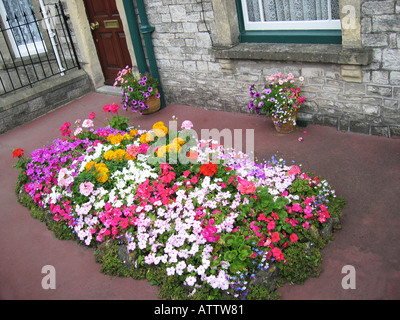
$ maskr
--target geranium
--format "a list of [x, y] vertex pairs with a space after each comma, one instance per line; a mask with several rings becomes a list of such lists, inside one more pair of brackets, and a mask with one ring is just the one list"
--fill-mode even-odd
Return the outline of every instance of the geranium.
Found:
[[211, 162], [203, 164], [202, 164], [200, 168], [199, 173], [204, 175], [207, 176], [211, 176], [216, 174], [218, 170], [218, 166], [215, 164]]
[[16, 148], [18, 149], [14, 149], [12, 153], [13, 158], [19, 157], [18, 158], [23, 156], [24, 154], [24, 150], [20, 148]]
[[103, 107], [103, 111], [106, 112], [112, 112], [114, 114], [118, 111], [120, 107], [115, 103], [111, 104], [108, 104]]
[[[295, 124], [295, 116], [300, 108], [301, 104], [305, 103], [305, 97], [301, 96], [301, 89], [296, 83], [294, 75], [290, 73], [286, 76], [282, 73], [277, 73], [266, 77], [267, 84], [260, 92], [256, 89], [254, 84], [250, 86], [249, 90], [250, 92], [251, 101], [248, 106], [248, 110], [255, 110], [256, 114], [264, 113], [268, 116], [272, 116], [283, 123], [292, 122]], [[299, 80], [301, 84], [304, 82], [304, 77], [300, 77]]]

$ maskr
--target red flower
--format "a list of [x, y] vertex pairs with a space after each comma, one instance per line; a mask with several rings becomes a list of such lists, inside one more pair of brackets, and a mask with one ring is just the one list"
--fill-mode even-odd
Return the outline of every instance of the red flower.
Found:
[[218, 172], [218, 166], [215, 164], [211, 162], [207, 163], [209, 164], [203, 164], [200, 168], [200, 169], [199, 173], [204, 175], [207, 176], [211, 176]]
[[16, 148], [18, 149], [14, 149], [12, 154], [13, 156], [13, 158], [20, 157], [24, 155], [24, 150], [20, 148]]
[[272, 253], [274, 258], [275, 258], [277, 262], [278, 261], [284, 260], [284, 256], [282, 252], [279, 248], [276, 247], [272, 249]]
[[294, 242], [298, 241], [298, 237], [297, 234], [293, 233], [292, 233], [289, 238], [290, 238], [291, 243], [292, 242]]
[[273, 242], [278, 242], [280, 240], [280, 236], [278, 232], [273, 232], [271, 240]]
[[120, 107], [115, 103], [111, 104], [108, 104], [103, 107], [103, 111], [106, 112], [112, 112], [114, 114], [117, 112]]

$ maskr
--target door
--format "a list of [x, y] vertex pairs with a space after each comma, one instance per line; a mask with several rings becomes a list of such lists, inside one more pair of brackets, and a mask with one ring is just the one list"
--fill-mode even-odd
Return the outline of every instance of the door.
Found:
[[84, 0], [85, 5], [94, 40], [96, 45], [98, 55], [105, 79], [105, 85], [112, 85], [115, 81], [118, 71], [122, 69], [126, 66], [132, 64], [121, 20], [116, 5], [116, 0]]

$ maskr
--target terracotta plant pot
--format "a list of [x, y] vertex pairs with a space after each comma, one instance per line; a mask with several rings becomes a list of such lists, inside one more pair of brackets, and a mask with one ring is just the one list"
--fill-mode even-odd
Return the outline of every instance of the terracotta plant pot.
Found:
[[290, 133], [294, 131], [296, 127], [295, 123], [297, 119], [297, 109], [293, 116], [284, 123], [279, 119], [272, 116], [271, 117], [274, 124], [275, 128], [278, 133], [286, 134]]
[[[146, 103], [149, 105], [149, 109], [145, 110], [144, 110], [142, 114], [145, 115], [151, 114], [156, 112], [159, 110], [160, 110], [161, 105], [161, 101], [159, 97], [158, 99], [155, 94], [149, 98]], [[158, 91], [156, 88], [156, 93], [158, 93]]]

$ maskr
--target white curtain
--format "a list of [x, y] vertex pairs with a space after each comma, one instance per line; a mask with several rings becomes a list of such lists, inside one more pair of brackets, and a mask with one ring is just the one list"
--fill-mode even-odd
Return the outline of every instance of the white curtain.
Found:
[[[339, 0], [331, 0], [330, 8], [328, 8], [329, 2], [328, 0], [246, 0], [249, 19], [249, 21], [261, 21], [261, 12], [263, 12], [265, 21], [292, 21], [327, 20], [329, 17], [329, 12], [331, 12], [331, 19], [339, 19]], [[262, 8], [260, 9], [260, 3]]]

